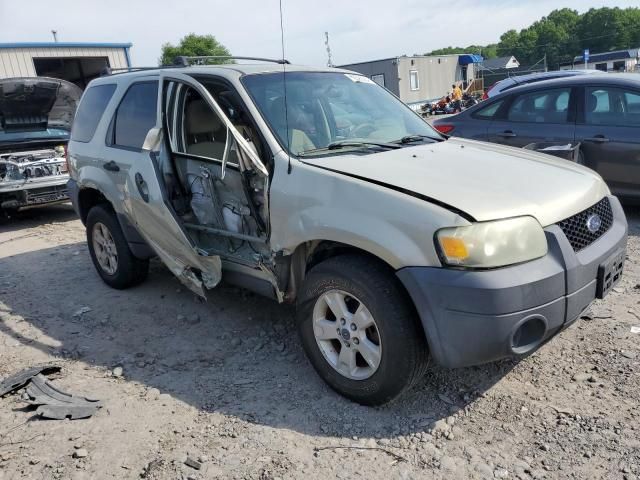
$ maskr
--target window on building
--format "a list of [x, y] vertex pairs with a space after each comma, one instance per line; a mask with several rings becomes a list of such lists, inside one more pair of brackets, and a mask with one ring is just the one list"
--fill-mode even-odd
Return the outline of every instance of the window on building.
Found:
[[413, 70], [411, 71], [410, 72], [410, 90], [415, 91], [419, 90], [420, 87], [419, 82], [419, 78], [418, 71]]
[[379, 85], [384, 87], [385, 85], [385, 78], [384, 74], [375, 74], [377, 75], [372, 75], [371, 78], [373, 81]]
[[158, 85], [158, 81], [135, 83], [129, 88], [118, 107], [114, 118], [113, 133], [113, 144], [122, 147], [137, 149], [141, 149], [148, 131], [156, 125], [156, 120]]
[[599, 63], [595, 64], [595, 69], [601, 71], [607, 71], [607, 63]]
[[106, 84], [90, 87], [84, 94], [81, 102], [76, 112], [71, 135], [71, 140], [82, 142], [89, 142], [92, 138], [102, 115], [116, 88], [116, 84]]

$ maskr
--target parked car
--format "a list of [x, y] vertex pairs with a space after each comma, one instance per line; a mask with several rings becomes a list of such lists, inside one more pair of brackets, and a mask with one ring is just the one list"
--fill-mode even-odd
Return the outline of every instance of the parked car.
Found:
[[435, 121], [434, 126], [444, 134], [520, 147], [536, 142], [554, 142], [558, 144], [581, 144], [577, 162], [590, 167], [601, 175], [615, 194], [628, 202], [638, 202], [640, 198], [640, 74], [605, 74], [556, 79], [516, 88], [452, 117]]
[[491, 98], [512, 88], [542, 81], [559, 78], [563, 78], [589, 74], [597, 74], [606, 73], [599, 70], [593, 69], [582, 69], [578, 70], [564, 70], [541, 72], [534, 73], [523, 75], [508, 77], [495, 83], [489, 87], [483, 96], [483, 99]]
[[69, 200], [66, 185], [69, 179], [65, 157], [65, 151], [74, 114], [82, 92], [76, 85], [60, 79], [40, 77], [36, 78], [13, 78], [0, 80], [0, 211], [10, 212]]
[[117, 74], [92, 81], [81, 100], [68, 149], [71, 178], [69, 185], [73, 203], [86, 228], [89, 253], [100, 277], [111, 287], [123, 289], [144, 281], [150, 257], [157, 255], [181, 281], [200, 296], [223, 279], [280, 301], [297, 303], [298, 332], [313, 367], [333, 389], [358, 402], [374, 406], [389, 401], [416, 382], [426, 370], [428, 355], [444, 366], [461, 367], [529, 353], [570, 324], [597, 298], [603, 297], [619, 281], [625, 256], [627, 225], [622, 208], [600, 177], [589, 169], [532, 152], [442, 136], [394, 96], [364, 76], [344, 70], [275, 64], [220, 66], [189, 66]]

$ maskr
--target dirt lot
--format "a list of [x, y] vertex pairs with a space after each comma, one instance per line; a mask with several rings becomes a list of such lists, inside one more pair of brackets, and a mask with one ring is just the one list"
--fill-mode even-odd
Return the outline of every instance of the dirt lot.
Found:
[[[632, 326], [640, 326], [640, 209], [626, 209], [631, 224], [625, 277], [615, 291], [594, 306], [590, 318], [579, 321], [529, 358], [454, 371], [432, 367], [424, 381], [394, 404], [375, 409], [358, 406], [336, 395], [320, 381], [304, 357], [293, 325], [293, 310], [229, 286], [218, 287], [204, 304], [182, 287], [162, 265], [154, 262], [148, 282], [127, 292], [107, 288], [94, 271], [87, 252], [83, 228], [68, 205], [27, 213], [0, 226], [0, 377], [38, 363], [56, 361], [64, 368], [53, 381], [65, 390], [103, 399], [105, 406], [91, 419], [71, 421], [38, 420], [17, 394], [0, 400], [0, 479], [207, 478], [523, 478], [638, 478], [640, 474], [640, 365], [640, 333], [632, 333]], [[186, 457], [198, 461], [199, 470], [184, 464]]]

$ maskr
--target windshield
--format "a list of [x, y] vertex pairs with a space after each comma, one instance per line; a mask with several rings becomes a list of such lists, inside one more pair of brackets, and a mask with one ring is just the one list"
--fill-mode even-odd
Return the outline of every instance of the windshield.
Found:
[[[366, 153], [378, 151], [382, 148], [396, 146], [391, 144], [405, 144], [409, 138], [413, 141], [438, 141], [443, 138], [423, 120], [389, 92], [368, 78], [361, 75], [329, 72], [287, 72], [283, 79], [283, 72], [243, 76], [243, 83], [266, 121], [283, 147], [296, 156], [322, 155], [335, 152], [338, 148], [345, 148], [350, 151], [357, 150]], [[286, 83], [286, 116], [284, 88]]]

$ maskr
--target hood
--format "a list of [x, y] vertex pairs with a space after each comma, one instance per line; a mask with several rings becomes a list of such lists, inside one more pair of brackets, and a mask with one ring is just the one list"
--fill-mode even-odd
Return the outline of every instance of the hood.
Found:
[[34, 77], [32, 78], [12, 78], [0, 80], [0, 132], [11, 133], [43, 131], [50, 129], [61, 129], [70, 130], [74, 115], [82, 93], [81, 89], [76, 85], [61, 79], [42, 77]]
[[479, 221], [484, 221], [526, 215], [533, 216], [545, 227], [571, 216], [591, 206], [608, 194], [609, 190], [598, 174], [587, 168], [564, 160], [527, 150], [456, 138], [442, 142], [416, 146], [366, 155], [338, 155], [330, 157], [304, 158], [305, 163], [386, 184], [433, 199], [435, 203], [445, 204], [463, 212]]

